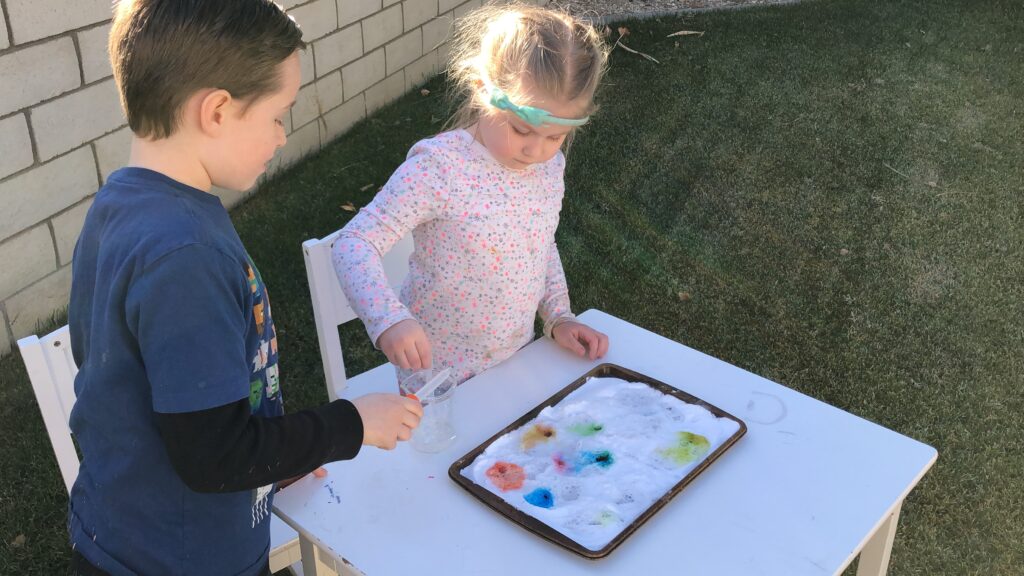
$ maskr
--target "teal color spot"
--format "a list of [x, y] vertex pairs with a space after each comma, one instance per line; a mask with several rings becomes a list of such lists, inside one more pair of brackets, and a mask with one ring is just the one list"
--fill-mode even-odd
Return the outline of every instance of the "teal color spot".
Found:
[[596, 465], [602, 468], [609, 468], [614, 462], [614, 456], [608, 451], [584, 451], [579, 454], [576, 464], [576, 470], [579, 470], [587, 466]]

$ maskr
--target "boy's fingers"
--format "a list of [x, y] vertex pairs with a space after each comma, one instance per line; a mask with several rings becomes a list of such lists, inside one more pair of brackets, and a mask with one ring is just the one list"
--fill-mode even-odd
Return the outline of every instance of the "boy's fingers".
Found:
[[403, 402], [408, 413], [415, 415], [417, 422], [423, 416], [423, 407], [418, 398], [413, 395], [409, 395], [413, 397], [405, 397]]
[[407, 426], [403, 425], [400, 429], [397, 436], [398, 440], [402, 441], [406, 441], [410, 439], [412, 433], [411, 429]]
[[319, 468], [315, 469], [312, 473], [314, 477], [318, 478], [322, 478], [326, 477], [328, 473], [326, 469], [322, 467], [317, 467]]

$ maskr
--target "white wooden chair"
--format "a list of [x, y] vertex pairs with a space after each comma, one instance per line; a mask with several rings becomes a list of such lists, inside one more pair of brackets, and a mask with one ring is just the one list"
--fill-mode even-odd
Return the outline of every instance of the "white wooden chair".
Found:
[[[342, 290], [332, 264], [331, 247], [341, 231], [337, 231], [323, 238], [308, 240], [302, 244], [312, 304], [313, 312], [329, 398], [334, 401], [350, 383], [353, 387], [352, 395], [360, 395], [374, 391], [386, 391], [397, 392], [394, 368], [386, 363], [350, 379], [346, 377], [338, 326], [357, 318]], [[412, 253], [414, 245], [411, 235], [407, 235], [394, 246], [383, 258], [385, 273], [391, 285], [397, 290], [409, 272], [409, 258]]]
[[[41, 338], [34, 335], [23, 338], [18, 343], [66, 488], [70, 492], [79, 472], [80, 461], [73, 442], [69, 422], [71, 411], [76, 399], [73, 380], [79, 369], [73, 360], [68, 326], [66, 325]], [[288, 567], [298, 575], [302, 575], [300, 547], [297, 533], [275, 515], [271, 515], [271, 539], [270, 570], [275, 572]]]

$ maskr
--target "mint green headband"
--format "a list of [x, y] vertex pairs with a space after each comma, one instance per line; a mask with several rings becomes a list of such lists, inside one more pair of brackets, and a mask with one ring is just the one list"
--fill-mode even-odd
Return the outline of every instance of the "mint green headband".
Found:
[[553, 124], [577, 127], [586, 124], [590, 116], [576, 119], [557, 117], [545, 110], [530, 106], [514, 104], [503, 91], [494, 86], [489, 86], [490, 98], [490, 104], [496, 108], [512, 112], [528, 123], [534, 126], [539, 126], [543, 124]]

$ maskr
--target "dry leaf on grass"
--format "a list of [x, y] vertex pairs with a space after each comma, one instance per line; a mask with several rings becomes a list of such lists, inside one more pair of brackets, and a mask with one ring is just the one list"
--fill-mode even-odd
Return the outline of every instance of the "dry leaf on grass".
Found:
[[642, 52], [633, 49], [623, 44], [617, 40], [615, 45], [620, 47], [629, 52], [641, 56], [646, 59], [659, 64], [661, 63], [658, 60], [651, 56]]
[[689, 292], [679, 292], [678, 295], [679, 300], [685, 302], [691, 300], [691, 296]]
[[374, 186], [374, 183], [370, 183], [360, 188], [360, 192], [364, 192], [368, 190]]
[[617, 30], [619, 34], [620, 39], [623, 37], [627, 36], [630, 34], [630, 30], [626, 27], [622, 26], [617, 28]]
[[10, 544], [10, 548], [19, 548], [24, 546], [26, 542], [26, 536], [23, 534], [18, 534]]
[[350, 212], [356, 212], [357, 208], [350, 202], [345, 203], [340, 206], [344, 210]]
[[424, 88], [420, 90], [421, 97], [422, 96], [427, 96], [430, 94], [430, 90], [425, 88]]
[[666, 37], [689, 36], [694, 35], [699, 37], [704, 35], [704, 31], [696, 31], [682, 30], [670, 34]]

